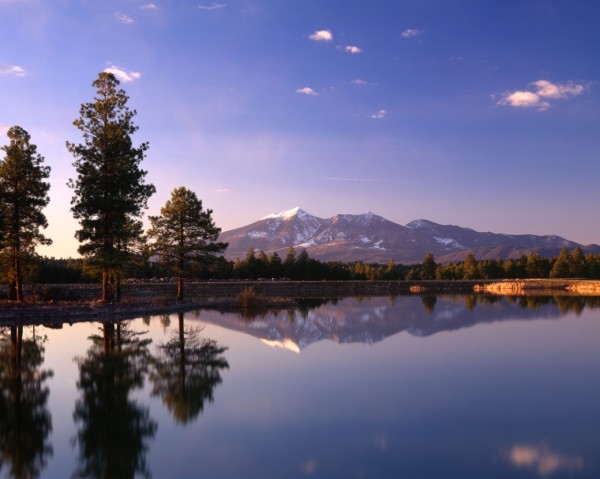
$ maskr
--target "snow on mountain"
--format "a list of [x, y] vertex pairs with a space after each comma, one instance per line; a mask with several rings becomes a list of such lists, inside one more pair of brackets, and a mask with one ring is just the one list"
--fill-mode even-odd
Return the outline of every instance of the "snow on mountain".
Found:
[[[424, 219], [415, 220], [403, 227], [371, 212], [357, 215], [349, 214], [339, 214], [327, 219], [318, 218], [297, 207], [292, 209], [271, 214], [247, 226], [225, 232], [220, 235], [220, 241], [230, 243], [225, 255], [228, 259], [243, 258], [250, 249], [271, 254], [275, 252], [284, 257], [289, 247], [305, 248], [311, 257], [326, 261], [357, 261], [386, 263], [389, 259], [406, 264], [421, 262], [426, 252], [432, 252], [438, 262], [462, 260], [470, 251], [478, 258], [518, 258], [522, 255], [536, 252], [544, 256], [557, 255], [562, 247], [572, 249], [581, 245], [558, 236], [512, 235], [481, 232], [459, 226], [438, 224]], [[584, 252], [600, 253], [600, 246], [591, 245], [582, 247]]]

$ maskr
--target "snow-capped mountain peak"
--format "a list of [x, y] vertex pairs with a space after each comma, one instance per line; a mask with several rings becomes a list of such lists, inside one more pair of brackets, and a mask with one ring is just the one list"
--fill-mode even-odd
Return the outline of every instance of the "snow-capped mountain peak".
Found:
[[263, 220], [268, 219], [276, 219], [287, 220], [291, 219], [296, 216], [301, 217], [308, 215], [306, 212], [299, 207], [294, 208], [289, 210], [281, 211], [278, 213], [273, 213], [268, 215], [263, 218]]

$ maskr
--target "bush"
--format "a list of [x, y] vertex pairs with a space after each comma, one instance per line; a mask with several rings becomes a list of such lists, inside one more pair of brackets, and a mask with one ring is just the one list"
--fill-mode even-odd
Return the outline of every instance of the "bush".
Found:
[[264, 310], [267, 305], [267, 299], [260, 295], [251, 287], [245, 287], [237, 296], [235, 302], [236, 307], [244, 311], [257, 311]]

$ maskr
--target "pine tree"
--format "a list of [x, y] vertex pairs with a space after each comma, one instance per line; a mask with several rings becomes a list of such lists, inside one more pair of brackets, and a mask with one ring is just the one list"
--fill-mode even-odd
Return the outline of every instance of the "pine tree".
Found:
[[51, 240], [45, 237], [39, 230], [47, 227], [47, 220], [42, 211], [49, 201], [48, 193], [50, 186], [48, 180], [51, 168], [43, 165], [44, 159], [37, 151], [36, 145], [30, 143], [30, 135], [22, 127], [14, 126], [8, 130], [9, 145], [1, 147], [6, 156], [0, 162], [0, 217], [2, 221], [2, 258], [10, 283], [10, 298], [19, 301], [23, 301], [23, 288], [24, 264], [35, 255], [35, 246], [42, 244], [51, 244]]
[[465, 257], [463, 264], [463, 279], [478, 279], [477, 261], [473, 253], [469, 252]]
[[431, 280], [435, 279], [436, 275], [436, 271], [437, 265], [434, 258], [434, 254], [427, 252], [424, 257], [421, 274], [420, 275], [422, 280]]
[[183, 278], [186, 272], [193, 263], [197, 264], [201, 261], [222, 251], [227, 247], [227, 243], [217, 242], [221, 229], [215, 226], [212, 217], [212, 209], [203, 210], [202, 201], [198, 199], [195, 193], [183, 187], [179, 187], [172, 192], [171, 197], [161, 209], [159, 216], [150, 216], [151, 228], [148, 232], [148, 236], [152, 241], [151, 250], [171, 266], [178, 278], [178, 285], [177, 300], [181, 302], [184, 298], [183, 285]]
[[113, 282], [119, 283], [123, 267], [129, 258], [132, 244], [140, 238], [142, 232], [139, 221], [150, 197], [155, 191], [154, 185], [145, 183], [146, 171], [139, 168], [148, 148], [148, 143], [142, 143], [137, 147], [133, 146], [131, 136], [139, 129], [132, 121], [137, 112], [127, 107], [128, 98], [124, 91], [118, 88], [119, 82], [111, 73], [101, 72], [93, 84], [98, 93], [93, 102], [81, 104], [79, 117], [73, 124], [83, 133], [83, 144], [67, 143], [67, 148], [75, 158], [74, 166], [77, 172], [77, 179], [69, 181], [69, 186], [74, 189], [71, 210], [82, 226], [75, 234], [80, 243], [78, 252], [86, 258], [91, 269], [102, 273], [102, 300], [106, 301], [114, 295]]
[[569, 265], [570, 261], [568, 252], [567, 252], [566, 248], [562, 247], [559, 256], [555, 261], [549, 275], [551, 279], [552, 278], [568, 278], [570, 275], [570, 269]]

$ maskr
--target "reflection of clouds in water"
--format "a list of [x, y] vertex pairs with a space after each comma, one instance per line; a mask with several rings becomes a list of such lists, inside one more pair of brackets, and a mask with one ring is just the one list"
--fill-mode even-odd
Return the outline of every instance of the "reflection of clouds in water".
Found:
[[317, 466], [317, 464], [315, 460], [311, 458], [307, 460], [303, 465], [302, 463], [301, 470], [306, 474], [304, 475], [310, 476], [314, 474], [316, 470]]
[[573, 472], [582, 471], [584, 467], [584, 462], [582, 457], [573, 455], [570, 456], [553, 451], [546, 445], [514, 445], [508, 453], [508, 459], [511, 464], [518, 468], [530, 468], [535, 470], [539, 476], [544, 477], [551, 475], [559, 471], [568, 471]]

